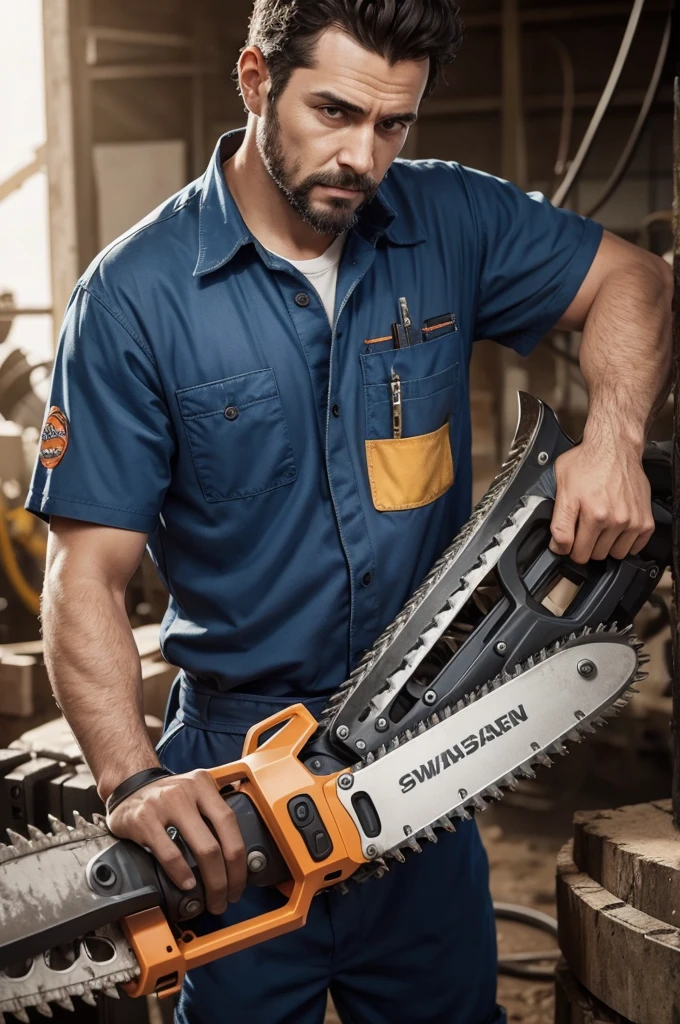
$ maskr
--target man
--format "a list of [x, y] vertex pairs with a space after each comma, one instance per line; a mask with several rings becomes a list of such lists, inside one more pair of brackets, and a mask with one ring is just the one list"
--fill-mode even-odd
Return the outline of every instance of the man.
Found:
[[[473, 339], [489, 336], [525, 354], [557, 323], [584, 330], [581, 360], [591, 397], [584, 444], [560, 459], [552, 546], [579, 561], [640, 550], [653, 530], [648, 485], [639, 463], [645, 435], [669, 371], [670, 276], [666, 265], [581, 219], [486, 175], [441, 162], [395, 163], [421, 103], [457, 50], [461, 25], [451, 0], [257, 0], [238, 70], [248, 128], [222, 138], [207, 172], [101, 255], [80, 280], [67, 312], [54, 378], [49, 421], [27, 506], [51, 522], [43, 611], [46, 657], [56, 694], [106, 798], [129, 776], [160, 763], [178, 774], [138, 789], [108, 815], [111, 830], [151, 848], [179, 885], [192, 878], [164, 829], [177, 826], [197, 856], [213, 916], [224, 914], [245, 890], [244, 850], [232, 816], [203, 768], [237, 759], [248, 726], [301, 699], [315, 714], [394, 615], [469, 515], [471, 476], [468, 367]], [[473, 822], [378, 882], [316, 897], [305, 929], [190, 972], [177, 1013], [181, 1023], [321, 1024], [329, 985], [343, 1020], [367, 1024], [497, 1024], [506, 1018], [495, 1002], [495, 949], [486, 860]], [[143, 725], [139, 660], [125, 613], [124, 590], [147, 544], [172, 596], [162, 633], [167, 660], [182, 667], [180, 698], [156, 756]], [[278, 892], [248, 892], [225, 913], [228, 924], [277, 905]], [[389, 330], [405, 295], [420, 343], [395, 349]], [[394, 427], [393, 384], [402, 389], [402, 438]], [[198, 928], [213, 931], [223, 922], [206, 914]]]

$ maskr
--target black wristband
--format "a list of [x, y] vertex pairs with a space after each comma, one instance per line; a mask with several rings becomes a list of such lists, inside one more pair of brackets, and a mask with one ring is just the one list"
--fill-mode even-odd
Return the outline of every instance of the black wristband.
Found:
[[106, 811], [109, 815], [118, 805], [135, 792], [147, 785], [173, 775], [174, 773], [161, 766], [143, 770], [125, 780], [115, 788], [106, 801]]

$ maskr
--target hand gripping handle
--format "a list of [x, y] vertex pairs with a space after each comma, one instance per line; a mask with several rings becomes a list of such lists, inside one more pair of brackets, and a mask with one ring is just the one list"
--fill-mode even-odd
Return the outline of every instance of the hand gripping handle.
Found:
[[[345, 880], [364, 862], [358, 830], [336, 796], [337, 773], [327, 776], [314, 776], [297, 758], [319, 724], [302, 704], [288, 708], [252, 727], [246, 736], [242, 760], [209, 770], [219, 791], [236, 782], [242, 783], [240, 791], [252, 800], [274, 839], [289, 869], [292, 880], [278, 887], [288, 898], [285, 906], [246, 921], [230, 925], [202, 937], [186, 931], [176, 941], [161, 911], [152, 910], [128, 917], [122, 923], [141, 968], [139, 980], [125, 987], [130, 995], [139, 996], [155, 993], [166, 996], [179, 990], [186, 970], [304, 926], [313, 896], [331, 883]], [[298, 829], [291, 820], [288, 808], [289, 800], [302, 794], [312, 799], [332, 844], [332, 852], [321, 863], [313, 860]], [[262, 736], [277, 726], [277, 731], [260, 745]]]

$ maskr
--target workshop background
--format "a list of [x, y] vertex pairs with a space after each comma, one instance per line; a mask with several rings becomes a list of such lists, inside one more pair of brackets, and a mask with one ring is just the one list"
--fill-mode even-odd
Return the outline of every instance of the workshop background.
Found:
[[[22, 509], [39, 438], [53, 355], [61, 318], [75, 280], [99, 250], [168, 196], [202, 172], [219, 135], [246, 122], [231, 74], [245, 38], [250, 0], [0, 0], [0, 483], [0, 825], [21, 832], [29, 821], [41, 825], [49, 810], [68, 822], [75, 808], [88, 815], [101, 809], [91, 777], [53, 700], [42, 661], [38, 612], [46, 539], [45, 527]], [[637, 244], [673, 259], [673, 81], [679, 49], [671, 31], [670, 0], [462, 0], [466, 37], [459, 56], [409, 135], [404, 157], [452, 159], [511, 179], [527, 190], [539, 190]], [[651, 655], [648, 680], [622, 716], [533, 782], [524, 782], [480, 822], [490, 858], [496, 899], [555, 914], [555, 865], [558, 851], [571, 837], [573, 812], [665, 799], [671, 791], [671, 578], [664, 579], [636, 626]], [[527, 361], [489, 342], [479, 343], [471, 369], [476, 497], [481, 496], [509, 448], [515, 425], [519, 388], [548, 401], [573, 437], [582, 430], [588, 399], [578, 367], [579, 335], [554, 332]], [[628, 1019], [587, 993], [563, 961], [552, 979], [559, 955], [554, 934], [501, 919], [498, 926], [502, 957], [543, 949], [546, 959], [529, 963], [530, 978], [500, 976], [500, 997], [512, 1022], [531, 1024], [623, 1023]], [[157, 637], [166, 597], [147, 559], [129, 587], [128, 610], [142, 658], [145, 708], [150, 732], [158, 737], [167, 692], [176, 671], [161, 659]], [[78, 1007], [68, 1020], [156, 1023], [168, 1015], [167, 1003], [124, 1000]], [[654, 429], [654, 438], [671, 438], [673, 411], [670, 399]], [[584, 159], [582, 142], [597, 127]], [[521, 960], [505, 968], [523, 974]], [[656, 974], [657, 989], [672, 982]]]

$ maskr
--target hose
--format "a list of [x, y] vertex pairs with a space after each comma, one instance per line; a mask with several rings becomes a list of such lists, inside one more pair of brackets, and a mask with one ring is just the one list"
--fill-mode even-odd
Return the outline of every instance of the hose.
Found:
[[658, 55], [646, 93], [636, 121], [622, 153], [616, 165], [598, 198], [583, 215], [589, 217], [594, 216], [617, 189], [634, 155], [658, 92], [661, 77], [668, 53], [671, 38], [672, 18], [672, 12], [669, 11]]
[[0, 561], [10, 583], [20, 599], [29, 611], [37, 617], [40, 613], [40, 595], [29, 583], [24, 576], [17, 561], [7, 525], [7, 517], [8, 513], [4, 502], [0, 496]]
[[[551, 960], [557, 960], [561, 955], [559, 950], [530, 953], [509, 954], [498, 961], [498, 973], [507, 976], [536, 981], [554, 981], [554, 971], [546, 968], [528, 966], [531, 964]], [[557, 919], [547, 914], [524, 906], [494, 901], [493, 907], [496, 920], [507, 920], [538, 928], [557, 939], [558, 931]]]
[[582, 168], [593, 141], [601, 125], [619, 81], [637, 31], [645, 0], [634, 0], [632, 8], [621, 45], [608, 80], [577, 153], [565, 177], [552, 198], [552, 204], [557, 207], [562, 206]]

